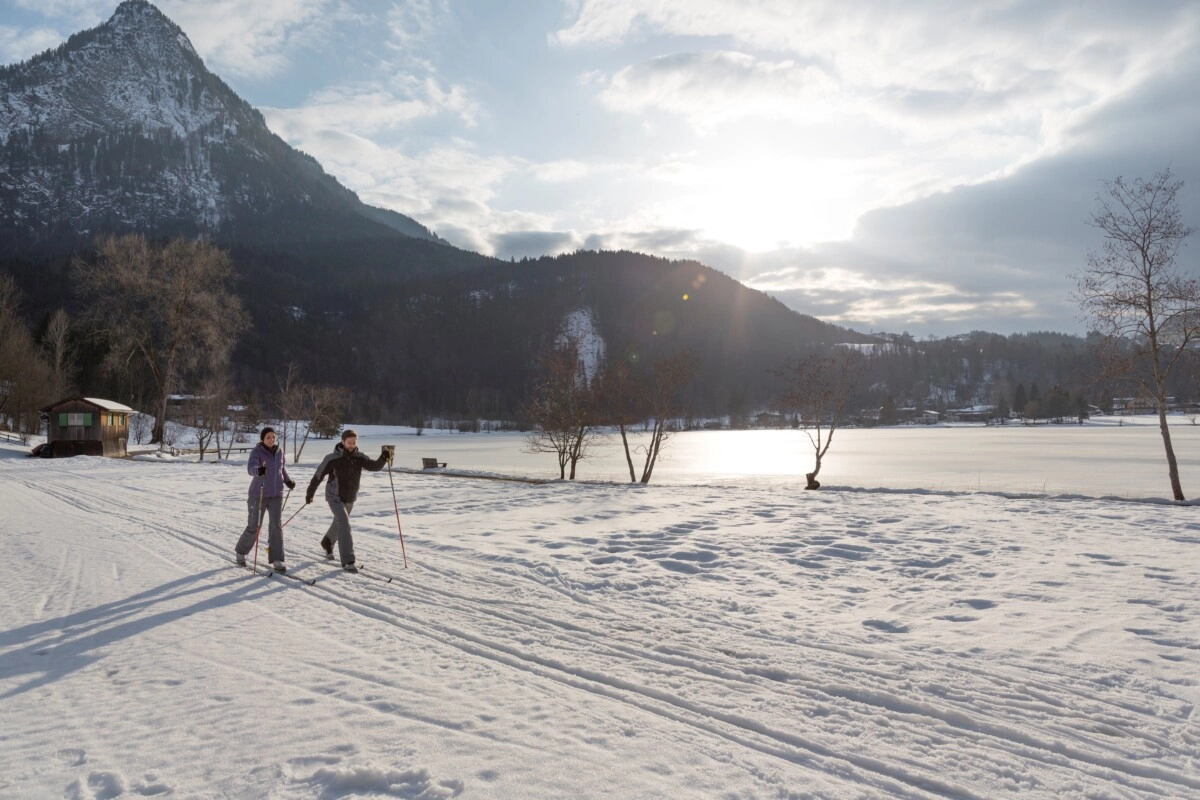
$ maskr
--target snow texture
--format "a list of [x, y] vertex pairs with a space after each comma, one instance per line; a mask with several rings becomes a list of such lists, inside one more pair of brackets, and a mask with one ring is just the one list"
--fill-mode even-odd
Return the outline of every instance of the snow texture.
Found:
[[[349, 576], [321, 559], [317, 542], [330, 521], [325, 505], [288, 503], [286, 538], [291, 578], [256, 576], [231, 564], [248, 478], [241, 463], [196, 463], [166, 458], [41, 460], [0, 444], [0, 522], [8, 549], [0, 573], [0, 797], [544, 798], [1179, 798], [1200, 796], [1200, 734], [1193, 711], [1200, 697], [1200, 524], [1194, 507], [1162, 503], [988, 494], [589, 483], [478, 480], [441, 471], [367, 474], [353, 515], [357, 551], [368, 572]], [[430, 437], [408, 437], [397, 458], [407, 464], [430, 448]], [[390, 484], [394, 485], [409, 566], [404, 568]], [[290, 468], [303, 487], [314, 464]]]

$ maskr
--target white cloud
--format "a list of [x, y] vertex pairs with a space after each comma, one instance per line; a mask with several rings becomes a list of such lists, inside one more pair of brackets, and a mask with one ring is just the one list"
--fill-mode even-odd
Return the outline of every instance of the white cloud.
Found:
[[693, 53], [665, 56], [615, 72], [603, 97], [610, 106], [640, 109], [653, 104], [703, 120], [702, 99], [730, 95], [720, 87], [741, 87], [747, 96], [710, 108], [708, 119], [732, 114], [727, 107], [761, 115], [771, 96], [812, 99], [814, 88], [822, 102], [833, 103], [832, 87], [838, 88], [837, 101], [846, 112], [869, 115], [911, 137], [945, 137], [966, 125], [1009, 136], [1016, 130], [1028, 139], [1053, 137], [1072, 110], [1092, 108], [1169, 65], [1193, 42], [1197, 8], [1184, 0], [1153, 4], [1130, 25], [1131, 11], [1123, 5], [1064, 2], [977, 4], [946, 0], [899, 4], [880, 0], [850, 4], [833, 0], [584, 0], [572, 24], [556, 33], [553, 40], [564, 46], [592, 43], [617, 44], [654, 35], [732, 40], [747, 50], [792, 54], [786, 59], [730, 59], [719, 46], [703, 57]]
[[342, 16], [338, 0], [258, 0], [250, 4], [239, 0], [208, 0], [198, 3], [181, 0], [162, 0], [159, 4], [162, 11], [182, 28], [211, 69], [218, 73], [260, 79], [280, 74], [291, 65], [298, 49], [305, 46], [318, 46]]
[[448, 0], [403, 0], [393, 4], [387, 15], [387, 24], [392, 36], [393, 46], [402, 50], [406, 50], [423, 46], [441, 27], [449, 12]]
[[262, 109], [269, 126], [289, 143], [316, 158], [330, 174], [354, 190], [364, 202], [412, 216], [458, 246], [490, 254], [489, 232], [504, 229], [513, 221], [498, 218], [488, 204], [495, 196], [498, 184], [523, 165], [505, 157], [482, 155], [472, 143], [456, 137], [420, 150], [410, 150], [403, 142], [388, 144], [370, 139], [358, 131], [374, 131], [407, 121], [414, 109], [402, 103], [381, 111], [378, 97], [371, 93], [333, 95], [338, 99], [293, 109]]
[[46, 50], [58, 46], [66, 39], [54, 29], [42, 27], [31, 29], [23, 29], [0, 25], [0, 63], [9, 64], [23, 61]]
[[389, 81], [325, 88], [311, 95], [303, 106], [289, 109], [270, 109], [275, 123], [289, 130], [300, 128], [314, 129], [323, 128], [351, 131], [360, 136], [387, 133], [417, 120], [448, 114], [457, 117], [468, 126], [473, 125], [478, 108], [461, 86], [442, 87], [432, 77], [420, 78], [400, 74]]
[[694, 53], [677, 53], [626, 67], [614, 74], [599, 96], [605, 105], [614, 110], [636, 112], [656, 109], [676, 113], [689, 118], [696, 127], [707, 127], [730, 119], [750, 116], [814, 121], [830, 116], [830, 104], [836, 103], [836, 83], [818, 66], [800, 64], [792, 60], [769, 61], [739, 52], [717, 51]]
[[593, 171], [587, 164], [572, 159], [554, 161], [531, 165], [530, 169], [533, 175], [537, 180], [548, 183], [558, 183], [579, 180], [587, 177]]
[[15, 7], [39, 13], [45, 17], [65, 19], [86, 25], [94, 25], [111, 15], [115, 3], [104, 0], [13, 0]]

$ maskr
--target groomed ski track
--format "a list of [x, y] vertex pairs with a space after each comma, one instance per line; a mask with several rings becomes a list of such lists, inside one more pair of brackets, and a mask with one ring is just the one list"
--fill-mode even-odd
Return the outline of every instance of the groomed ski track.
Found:
[[[89, 553], [9, 538], [27, 565], [50, 569], [39, 580], [12, 570], [4, 579], [39, 598], [40, 616], [63, 624], [1, 638], [0, 656], [66, 647], [83, 659], [70, 670], [88, 670], [95, 644], [121, 642], [114, 628], [172, 623], [159, 654], [220, 672], [245, 670], [244, 679], [336, 720], [347, 705], [360, 711], [370, 732], [391, 728], [461, 749], [469, 740], [493, 759], [536, 759], [538, 733], [504, 737], [504, 726], [537, 728], [540, 716], [574, 715], [569, 726], [552, 725], [540, 747], [565, 754], [572, 769], [604, 768], [645, 748], [638, 731], [653, 730], [655, 749], [686, 784], [676, 796], [704, 796], [722, 786], [738, 786], [738, 797], [1200, 797], [1190, 689], [1158, 685], [1147, 695], [1134, 674], [1112, 675], [1108, 691], [1098, 691], [1094, 665], [1053, 657], [965, 657], [944, 644], [905, 646], [899, 619], [868, 619], [854, 632], [836, 615], [856, 594], [886, 590], [865, 567], [871, 560], [922, 587], [943, 580], [980, 581], [979, 572], [1019, 568], [1003, 560], [1002, 521], [980, 531], [941, 531], [936, 542], [884, 532], [832, 492], [813, 513], [841, 514], [840, 521], [812, 531], [813, 520], [760, 524], [792, 511], [773, 507], [767, 491], [709, 508], [705, 491], [630, 491], [626, 487], [448, 482], [398, 486], [410, 568], [402, 569], [388, 486], [369, 488], [353, 514], [357, 551], [368, 570], [385, 567], [392, 582], [349, 573], [314, 554], [329, 517], [319, 502], [296, 517], [285, 532], [291, 581], [228, 568], [244, 509], [244, 481], [224, 466], [74, 460], [69, 469], [8, 469], [4, 475], [17, 499], [54, 522], [37, 536], [53, 536], [55, 527], [84, 528], [97, 549]], [[566, 787], [527, 783], [486, 770], [455, 772], [468, 755], [447, 755], [425, 779], [449, 795], [553, 797]], [[93, 753], [105, 753], [104, 737], [86, 727], [87, 696], [72, 688], [45, 698]], [[113, 742], [154, 735], [145, 713], [114, 716]], [[817, 598], [807, 576], [817, 570], [839, 571], [839, 591]], [[86, 609], [77, 598], [128, 585], [129, 595]], [[246, 628], [240, 631], [204, 620], [213, 609], [231, 612]], [[204, 640], [213, 636], [244, 660], [207, 656]], [[968, 589], [961, 622], [990, 606]], [[156, 476], [187, 470], [190, 495]], [[273, 648], [278, 666], [267, 671], [248, 652]], [[234, 722], [233, 738], [261, 734], [259, 723]], [[333, 770], [359, 746], [347, 742], [328, 765]], [[316, 781], [302, 765], [288, 762], [291, 779]], [[524, 534], [503, 523], [505, 514], [532, 523]], [[179, 635], [182, 617], [196, 615], [193, 638]], [[218, 711], [201, 705], [182, 710], [202, 721]], [[752, 547], [771, 552], [773, 558], [739, 562]], [[996, 518], [995, 499], [982, 498], [981, 518]], [[1102, 522], [1077, 509], [1089, 531]], [[50, 685], [31, 668], [27, 681]], [[130, 492], [130, 474], [145, 475]]]

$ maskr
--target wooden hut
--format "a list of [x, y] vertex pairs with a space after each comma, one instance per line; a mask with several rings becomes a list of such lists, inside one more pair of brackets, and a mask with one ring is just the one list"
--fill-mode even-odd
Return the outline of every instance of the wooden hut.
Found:
[[108, 400], [75, 396], [51, 404], [41, 409], [47, 420], [47, 441], [54, 457], [81, 455], [100, 455], [112, 457], [126, 457], [129, 426], [129, 415], [135, 411], [127, 406]]

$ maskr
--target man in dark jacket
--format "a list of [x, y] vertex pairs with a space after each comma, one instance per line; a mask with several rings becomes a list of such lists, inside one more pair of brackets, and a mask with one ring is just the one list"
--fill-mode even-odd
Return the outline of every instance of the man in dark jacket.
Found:
[[[328, 559], [333, 559], [333, 544], [337, 539], [337, 524], [336, 519], [331, 521], [330, 526], [319, 543]], [[338, 492], [338, 482], [335, 474], [329, 474], [328, 479], [325, 484], [324, 496], [327, 503], [332, 502], [339, 499]], [[335, 446], [333, 451], [325, 457], [316, 470], [314, 475], [320, 475], [333, 459], [340, 457], [344, 452], [344, 448], [340, 441]]]
[[326, 499], [333, 514], [333, 526], [336, 530], [339, 554], [343, 568], [351, 572], [357, 572], [349, 515], [357, 496], [362, 470], [380, 471], [388, 461], [388, 449], [384, 447], [379, 458], [373, 460], [357, 449], [357, 435], [355, 431], [348, 429], [342, 433], [340, 446], [323, 460], [310, 483], [306, 495], [306, 503], [312, 503], [319, 484], [328, 476], [332, 485], [326, 492]]

